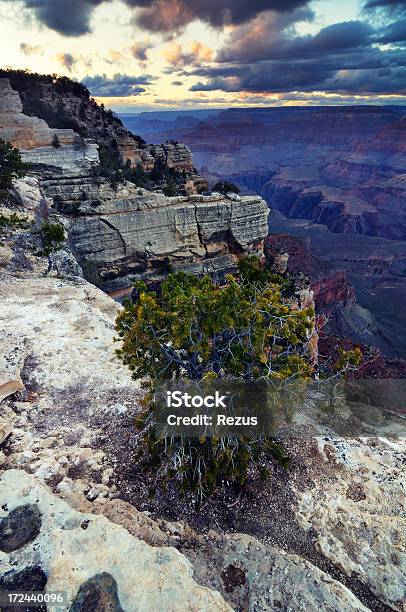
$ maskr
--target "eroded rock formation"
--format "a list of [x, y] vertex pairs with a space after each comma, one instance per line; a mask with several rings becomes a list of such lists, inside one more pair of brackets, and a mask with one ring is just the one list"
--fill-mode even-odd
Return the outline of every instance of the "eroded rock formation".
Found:
[[[35, 153], [38, 146], [49, 146], [55, 133], [61, 143], [85, 150], [90, 162], [98, 163], [95, 144], [102, 148], [108, 157], [120, 155], [124, 164], [128, 161], [134, 168], [139, 167], [148, 174], [157, 167], [171, 172], [179, 188], [188, 193], [196, 193], [207, 188], [207, 184], [197, 173], [194, 168], [190, 149], [185, 145], [172, 140], [161, 144], [149, 145], [141, 138], [131, 133], [112, 112], [99, 105], [91, 98], [88, 89], [83, 85], [63, 77], [56, 79], [50, 75], [38, 75], [16, 71], [0, 71], [0, 117], [4, 108], [6, 112], [16, 115], [13, 119], [20, 127], [17, 132], [6, 130], [2, 137], [15, 143], [18, 148], [30, 150], [23, 153], [27, 161], [53, 164], [53, 159], [59, 162], [68, 152], [65, 146], [63, 151], [39, 151], [40, 160]], [[48, 126], [53, 129], [50, 133]]]
[[[406, 188], [405, 179], [406, 159], [405, 106], [327, 107], [245, 109], [231, 108], [200, 120], [170, 125], [154, 135], [163, 138], [178, 137], [192, 149], [197, 167], [205, 170], [206, 176], [214, 181], [225, 177], [263, 196], [275, 208], [279, 209], [288, 217], [309, 219], [317, 223], [323, 223], [333, 232], [359, 233], [391, 239], [404, 239], [406, 232]], [[134, 124], [146, 138], [152, 132], [145, 117], [140, 116]]]
[[[230, 199], [219, 195], [207, 196], [198, 195], [167, 197], [161, 193], [147, 191], [127, 181], [113, 182], [98, 175], [99, 160], [97, 143], [70, 129], [57, 130], [49, 127], [42, 119], [24, 114], [19, 94], [11, 86], [7, 79], [0, 79], [0, 137], [21, 149], [23, 159], [33, 164], [32, 169], [38, 181], [37, 188], [38, 215], [46, 219], [50, 214], [65, 226], [70, 247], [82, 268], [86, 277], [106, 290], [119, 294], [128, 290], [137, 278], [161, 278], [171, 268], [199, 273], [210, 272], [221, 274], [233, 268], [238, 257], [245, 253], [260, 252], [267, 232], [268, 208], [263, 199], [257, 196]], [[185, 146], [173, 141], [153, 147], [151, 160], [158, 160], [162, 167], [186, 173], [185, 179], [190, 182], [190, 191], [195, 191], [197, 177], [186, 174], [193, 170], [190, 152]], [[76, 94], [70, 103], [69, 94], [64, 102], [74, 117]], [[112, 120], [108, 125], [120, 135], [127, 130]], [[32, 179], [21, 182], [19, 199], [24, 209], [24, 185]], [[101, 109], [88, 101], [86, 107], [93, 108], [92, 120]], [[144, 152], [143, 145], [133, 138], [131, 147]], [[55, 89], [44, 85], [46, 93], [55, 95]], [[88, 133], [98, 138], [98, 132], [90, 127]], [[52, 140], [58, 136], [58, 147], [53, 146]], [[124, 135], [128, 144], [129, 132]]]

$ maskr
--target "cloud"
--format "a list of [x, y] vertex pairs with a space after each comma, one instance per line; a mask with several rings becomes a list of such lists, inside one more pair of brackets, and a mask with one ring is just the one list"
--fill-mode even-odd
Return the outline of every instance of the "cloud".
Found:
[[108, 63], [108, 64], [115, 65], [123, 63], [125, 59], [126, 59], [124, 54], [120, 51], [115, 49], [109, 49], [108, 53], [106, 57], [104, 57], [104, 61]]
[[148, 52], [153, 46], [151, 42], [148, 39], [141, 42], [134, 42], [131, 47], [131, 52], [134, 58], [138, 60], [139, 62], [143, 63], [147, 62], [148, 58]]
[[188, 72], [200, 78], [190, 89], [191, 91], [262, 92], [304, 92], [319, 91], [373, 94], [387, 93], [400, 94], [405, 92], [406, 74], [406, 54], [399, 50], [380, 48], [377, 44], [385, 33], [395, 39], [403, 32], [397, 23], [398, 30], [387, 28], [380, 31], [364, 21], [351, 21], [329, 25], [313, 35], [299, 35], [295, 28], [296, 20], [305, 18], [312, 19], [311, 13], [302, 8], [288, 15], [278, 15], [274, 13], [265, 13], [246, 24], [234, 28], [216, 58], [217, 63], [206, 67], [200, 67]]
[[329, 92], [374, 94], [379, 93], [406, 94], [406, 54], [392, 51], [381, 52], [378, 48], [350, 54], [344, 57], [333, 55], [325, 55], [322, 60], [316, 57], [298, 61], [286, 59], [265, 61], [236, 67], [212, 67], [202, 70], [196, 70], [195, 74], [206, 77], [206, 82], [199, 81], [190, 88], [191, 91], [215, 91], [219, 90], [231, 92], [241, 91], [278, 93], [279, 92], [300, 91], [304, 92], [325, 90]]
[[402, 19], [394, 22], [388, 25], [384, 30], [382, 34], [379, 38], [379, 42], [386, 43], [401, 43], [402, 45], [406, 45], [406, 19]]
[[193, 41], [187, 51], [183, 50], [180, 44], [175, 42], [171, 43], [165, 50], [164, 54], [167, 61], [172, 66], [176, 68], [182, 68], [186, 66], [198, 65], [202, 63], [211, 61], [213, 54], [213, 50], [204, 44], [196, 41]]
[[129, 5], [140, 7], [137, 16], [137, 23], [150, 31], [169, 32], [177, 31], [194, 20], [200, 20], [214, 27], [219, 28], [225, 25], [236, 25], [246, 22], [260, 13], [267, 10], [272, 10], [283, 13], [287, 13], [301, 6], [307, 4], [307, 0], [183, 0], [125, 0]]
[[20, 48], [21, 52], [28, 56], [33, 55], [42, 55], [43, 53], [43, 47], [40, 45], [32, 45], [24, 42], [20, 44]]
[[83, 79], [83, 83], [87, 86], [93, 96], [104, 97], [119, 97], [134, 96], [146, 91], [146, 88], [142, 86], [151, 84], [154, 79], [151, 75], [133, 76], [119, 74], [115, 74], [111, 79], [104, 74], [102, 75], [88, 76]]
[[272, 13], [257, 18], [232, 32], [226, 45], [219, 52], [217, 58], [218, 62], [247, 62], [286, 58], [302, 60], [308, 57], [321, 56], [325, 53], [346, 53], [350, 50], [370, 44], [372, 35], [374, 31], [369, 24], [359, 21], [342, 22], [328, 26], [320, 30], [315, 36], [297, 36], [289, 27], [293, 22], [293, 17], [307, 14], [310, 19], [311, 14], [300, 11], [289, 16], [291, 18], [276, 16]]
[[[248, 21], [263, 11], [272, 10], [282, 13], [288, 13], [299, 7], [307, 4], [307, 0], [132, 0], [123, 0], [126, 5], [135, 10], [135, 19], [138, 25], [149, 31], [166, 33], [179, 31], [192, 21], [200, 20], [214, 27], [219, 28], [225, 25], [237, 25]], [[66, 36], [78, 36], [83, 35], [91, 31], [91, 19], [94, 9], [103, 3], [110, 3], [114, 0], [22, 0], [25, 6], [33, 11], [37, 20], [52, 29]], [[16, 2], [21, 0], [10, 0]]]
[[90, 32], [90, 21], [93, 10], [105, 0], [23, 0], [26, 7], [33, 10], [36, 17], [39, 21], [51, 29], [55, 30], [67, 36], [76, 36], [85, 34]]
[[78, 58], [76, 58], [70, 53], [61, 53], [57, 55], [57, 59], [68, 71], [72, 71], [72, 69], [75, 64], [78, 60]]
[[405, 4], [404, 0], [368, 0], [365, 5], [365, 8], [389, 8], [389, 9], [393, 8], [397, 8], [399, 7], [405, 9]]
[[178, 86], [182, 86], [183, 84], [183, 82], [179, 80], [172, 81], [171, 85], [178, 87]]

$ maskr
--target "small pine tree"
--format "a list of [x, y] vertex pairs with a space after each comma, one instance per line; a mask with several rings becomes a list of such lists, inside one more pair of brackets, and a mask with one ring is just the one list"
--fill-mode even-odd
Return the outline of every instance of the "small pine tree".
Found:
[[12, 181], [15, 179], [24, 177], [29, 169], [29, 164], [22, 162], [20, 151], [10, 143], [0, 139], [0, 191], [8, 191], [12, 186]]
[[115, 326], [123, 343], [117, 354], [132, 371], [135, 378], [149, 377], [151, 381], [151, 395], [145, 398], [145, 411], [138, 420], [141, 435], [140, 460], [145, 462], [146, 469], [154, 469], [161, 484], [173, 477], [183, 492], [190, 491], [195, 493], [198, 501], [211, 494], [226, 481], [241, 486], [245, 484], [250, 468], [259, 468], [263, 457], [276, 455], [284, 466], [288, 460], [283, 450], [270, 438], [230, 437], [212, 438], [156, 437], [154, 427], [154, 405], [152, 399], [156, 385], [163, 380], [180, 380], [201, 381], [222, 379], [252, 381], [260, 379], [278, 380], [290, 378], [307, 379], [312, 375], [313, 368], [310, 357], [309, 332], [314, 324], [314, 309], [295, 310], [287, 296], [290, 281], [263, 269], [257, 257], [246, 257], [240, 263], [238, 276], [228, 275], [225, 283], [218, 284], [207, 276], [200, 278], [184, 273], [170, 274], [157, 292], [148, 291], [145, 284], [138, 282], [134, 305], [128, 302], [118, 316]]

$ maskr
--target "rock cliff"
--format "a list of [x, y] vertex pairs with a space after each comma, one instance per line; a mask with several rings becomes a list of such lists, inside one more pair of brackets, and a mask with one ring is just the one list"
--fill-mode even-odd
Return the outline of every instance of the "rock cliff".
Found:
[[301, 273], [306, 275], [309, 279], [313, 293], [317, 312], [322, 313], [330, 310], [339, 305], [345, 306], [355, 304], [355, 291], [349, 282], [345, 271], [335, 271], [326, 263], [311, 254], [309, 240], [285, 234], [272, 234], [265, 240], [264, 252], [271, 265], [282, 255], [286, 254], [286, 271], [295, 274]]
[[[128, 161], [132, 167], [141, 169], [147, 173], [147, 177], [155, 169], [163, 170], [171, 173], [171, 179], [175, 181], [179, 190], [194, 193], [207, 187], [205, 182], [197, 173], [193, 166], [191, 151], [187, 146], [172, 140], [163, 144], [149, 145], [141, 138], [127, 130], [112, 112], [99, 105], [92, 99], [86, 87], [65, 77], [35, 74], [16, 70], [0, 70], [0, 81], [3, 81], [0, 101], [3, 105], [0, 110], [9, 108], [14, 114], [23, 112], [24, 116], [19, 118], [21, 129], [25, 121], [27, 130], [20, 129], [18, 134], [9, 134], [15, 138], [16, 147], [32, 150], [31, 156], [25, 155], [29, 161], [38, 161], [33, 152], [39, 146], [50, 146], [55, 132], [62, 144], [75, 143], [78, 149], [91, 141], [103, 149], [108, 158], [106, 164], [116, 163], [119, 157], [123, 165]], [[157, 172], [150, 184], [159, 183]], [[46, 131], [46, 126], [52, 128], [54, 132]], [[29, 123], [27, 116], [35, 119]], [[52, 154], [48, 159], [52, 164]], [[7, 80], [11, 86], [9, 91]]]
[[[0, 138], [7, 140], [20, 149], [23, 159], [31, 164], [31, 173], [37, 181], [37, 220], [51, 218], [65, 226], [69, 246], [82, 268], [87, 278], [107, 291], [119, 294], [128, 290], [136, 278], [159, 279], [170, 269], [221, 274], [232, 269], [238, 257], [245, 253], [262, 251], [263, 240], [267, 233], [268, 208], [263, 199], [257, 196], [231, 198], [218, 195], [207, 196], [199, 195], [168, 197], [158, 192], [151, 192], [125, 180], [113, 182], [99, 174], [100, 163], [97, 143], [71, 129], [50, 128], [42, 118], [26, 115], [18, 92], [13, 89], [8, 79], [0, 79]], [[182, 145], [171, 142], [153, 148], [153, 152], [161, 167], [184, 173], [191, 164], [190, 151]], [[121, 133], [122, 127], [111, 119], [110, 127]], [[96, 137], [93, 128], [89, 127], [85, 135]], [[58, 140], [58, 147], [51, 144], [56, 136]], [[97, 121], [94, 116], [88, 117], [85, 113], [85, 119]], [[99, 112], [89, 100], [88, 105]], [[55, 92], [51, 86], [45, 90]]]

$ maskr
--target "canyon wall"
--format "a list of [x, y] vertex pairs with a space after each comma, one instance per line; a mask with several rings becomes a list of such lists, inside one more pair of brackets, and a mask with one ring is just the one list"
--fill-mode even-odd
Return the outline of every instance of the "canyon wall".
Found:
[[[163, 138], [175, 134], [192, 149], [197, 166], [210, 182], [226, 177], [246, 189], [259, 193], [288, 217], [302, 218], [325, 224], [331, 232], [353, 232], [391, 239], [403, 239], [406, 235], [406, 107], [369, 107], [353, 106], [349, 107], [302, 107], [251, 109], [229, 109], [189, 125], [163, 129], [154, 135]], [[142, 130], [142, 117], [135, 124], [144, 136], [152, 130], [148, 125]]]
[[292, 236], [288, 234], [274, 234], [267, 237], [265, 241], [264, 250], [267, 260], [271, 266], [283, 255], [286, 262], [286, 271], [292, 274], [303, 274], [307, 276], [310, 282], [310, 286], [313, 293], [317, 314], [331, 314], [336, 308], [349, 306], [355, 304], [355, 293], [348, 279], [345, 271], [334, 270], [326, 263], [311, 254], [309, 240]]
[[[107, 164], [119, 156], [124, 164], [128, 162], [134, 168], [139, 168], [146, 173], [150, 173], [157, 168], [171, 173], [171, 179], [177, 183], [178, 188], [187, 193], [196, 193], [207, 188], [205, 181], [199, 176], [194, 168], [191, 151], [186, 145], [173, 140], [159, 144], [148, 144], [140, 137], [130, 132], [111, 111], [96, 103], [85, 86], [68, 78], [51, 75], [40, 75], [17, 70], [0, 70], [0, 79], [3, 83], [2, 88], [6, 88], [5, 79], [9, 82], [13, 91], [18, 93], [19, 99], [18, 106], [24, 115], [45, 121], [47, 126], [55, 130], [62, 143], [68, 144], [67, 139], [78, 147], [83, 146], [85, 142], [91, 141], [99, 146]], [[32, 149], [36, 142], [20, 141], [21, 148]]]
[[[100, 163], [98, 149], [104, 146], [70, 128], [52, 128], [41, 118], [25, 114], [20, 96], [7, 79], [0, 79], [0, 138], [7, 140], [20, 149], [23, 160], [31, 163], [31, 173], [35, 177], [38, 199], [45, 201], [40, 214], [45, 218], [62, 223], [66, 231], [70, 248], [83, 270], [86, 277], [101, 288], [118, 296], [131, 290], [134, 280], [141, 279], [160, 280], [171, 270], [222, 275], [234, 268], [239, 257], [245, 253], [261, 253], [267, 232], [268, 206], [260, 196], [189, 195], [168, 197], [158, 190], [149, 191], [129, 181], [110, 181], [99, 174]], [[160, 160], [160, 166], [181, 173], [192, 167], [190, 151], [183, 145], [173, 141], [153, 147], [154, 159]], [[193, 174], [184, 180], [197, 183], [199, 177]], [[112, 121], [111, 125], [121, 134], [121, 126]], [[96, 115], [100, 108], [89, 102]], [[97, 136], [90, 125], [87, 133]], [[51, 143], [58, 136], [58, 147]]]

